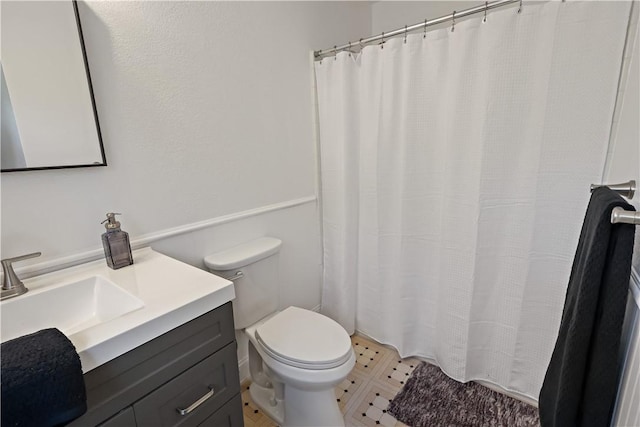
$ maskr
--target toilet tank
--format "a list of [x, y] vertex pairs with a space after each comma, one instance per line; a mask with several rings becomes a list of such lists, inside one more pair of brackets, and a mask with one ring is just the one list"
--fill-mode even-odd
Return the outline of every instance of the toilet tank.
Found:
[[278, 262], [278, 254], [282, 241], [271, 237], [263, 237], [204, 257], [205, 264], [211, 272], [224, 278], [233, 279], [236, 297], [233, 301], [233, 309], [235, 328], [242, 329], [275, 312], [278, 308], [279, 285]]

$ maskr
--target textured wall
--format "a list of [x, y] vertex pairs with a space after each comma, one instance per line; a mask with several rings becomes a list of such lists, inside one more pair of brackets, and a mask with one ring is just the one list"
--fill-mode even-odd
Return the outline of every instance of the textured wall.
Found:
[[[2, 258], [42, 250], [42, 258], [23, 262], [19, 266], [39, 265], [100, 250], [100, 235], [104, 229], [100, 224], [107, 211], [123, 212], [122, 224], [133, 240], [203, 220], [213, 220], [297, 198], [313, 198], [316, 193], [316, 157], [310, 52], [370, 33], [370, 5], [358, 2], [101, 2], [79, 2], [79, 6], [99, 117], [109, 166], [101, 168], [2, 173]], [[203, 256], [264, 235], [282, 238], [280, 304], [314, 308], [320, 304], [321, 252], [317, 203], [313, 202], [266, 213], [154, 241], [152, 248], [201, 268]], [[238, 356], [243, 359], [247, 351], [244, 345]]]
[[[450, 14], [455, 10], [459, 11], [482, 4], [482, 2], [475, 0], [423, 1], [381, 1], [373, 3], [372, 12], [372, 33], [379, 34], [383, 31], [389, 32], [389, 31], [418, 23], [427, 19], [431, 20], [443, 16]], [[429, 30], [451, 25], [450, 23], [429, 27]]]
[[[99, 247], [103, 215], [109, 211], [123, 212], [122, 224], [132, 237], [291, 199], [315, 195], [316, 177], [310, 51], [368, 34], [370, 25], [369, 4], [358, 2], [122, 2], [100, 1], [79, 4], [85, 39], [108, 164], [106, 168], [42, 171], [2, 174], [2, 256], [6, 257], [37, 250], [44, 252], [39, 262]], [[305, 245], [319, 246], [319, 239]]]

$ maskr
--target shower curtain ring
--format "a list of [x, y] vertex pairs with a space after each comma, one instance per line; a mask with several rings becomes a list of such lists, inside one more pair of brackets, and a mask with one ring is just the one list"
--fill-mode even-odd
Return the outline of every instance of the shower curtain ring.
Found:
[[364, 39], [360, 38], [359, 40], [359, 44], [361, 51], [364, 47], [362, 41]]
[[404, 44], [406, 44], [407, 40], [407, 25], [405, 25], [404, 30], [405, 28], [404, 35]]
[[453, 11], [452, 16], [452, 23], [451, 32], [454, 32], [455, 28], [455, 19], [456, 11]]
[[337, 45], [334, 45], [334, 60], [337, 60]]
[[382, 40], [380, 44], [382, 50], [384, 47], [384, 32], [382, 32], [381, 36], [381, 40]]
[[485, 5], [484, 14], [483, 22], [486, 22], [487, 20], [488, 1], [485, 1]]
[[426, 39], [427, 31], [427, 19], [425, 19], [424, 22], [424, 30], [423, 39]]
[[523, 0], [520, 0], [519, 5], [519, 9], [518, 7], [517, 13], [520, 14], [522, 10], [522, 8]]
[[350, 58], [352, 53], [352, 48], [351, 46], [352, 44], [349, 40], [348, 45], [348, 51], [349, 53], [348, 54]]

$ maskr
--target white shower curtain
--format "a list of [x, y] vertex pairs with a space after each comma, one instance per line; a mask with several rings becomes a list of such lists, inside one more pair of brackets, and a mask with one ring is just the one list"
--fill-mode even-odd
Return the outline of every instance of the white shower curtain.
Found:
[[525, 4], [521, 13], [506, 9], [456, 24], [454, 32], [446, 29], [386, 41], [384, 48], [369, 45], [358, 56], [342, 53], [315, 63], [320, 125], [324, 255], [323, 312], [340, 322], [351, 333], [356, 330], [399, 349], [402, 356], [416, 355], [434, 359], [448, 375], [462, 381], [481, 379], [537, 399], [557, 333], [573, 256], [589, 194], [589, 184], [601, 182], [629, 13], [629, 2], [581, 2]]

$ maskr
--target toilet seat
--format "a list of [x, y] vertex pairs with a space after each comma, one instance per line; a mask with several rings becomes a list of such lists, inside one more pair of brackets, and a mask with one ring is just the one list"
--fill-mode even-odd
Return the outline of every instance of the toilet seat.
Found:
[[315, 370], [329, 369], [342, 365], [348, 361], [352, 353], [351, 341], [348, 334], [338, 323], [327, 317], [318, 313], [292, 306], [278, 313], [257, 327], [255, 334], [257, 340], [268, 355], [284, 364], [304, 369]]

